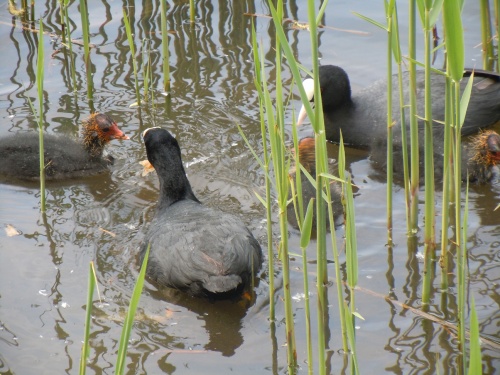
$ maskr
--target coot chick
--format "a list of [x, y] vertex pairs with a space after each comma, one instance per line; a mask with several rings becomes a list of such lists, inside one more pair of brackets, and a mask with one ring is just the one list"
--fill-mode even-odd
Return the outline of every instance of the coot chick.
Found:
[[[462, 149], [461, 176], [463, 181], [469, 179], [470, 183], [483, 184], [495, 181], [500, 177], [499, 164], [500, 166], [500, 135], [492, 130], [487, 130], [472, 136], [462, 144]], [[443, 177], [444, 168], [443, 163], [443, 144], [434, 145], [434, 173], [436, 181], [441, 182]], [[375, 165], [380, 167], [386, 171], [386, 155], [385, 148], [380, 147], [372, 150], [371, 158]], [[397, 178], [402, 178], [403, 172], [402, 152], [395, 149], [393, 161], [393, 169]], [[421, 147], [420, 154], [420, 178], [423, 182], [424, 174], [424, 151]]]
[[[83, 123], [82, 138], [77, 140], [66, 137], [47, 134], [44, 135], [44, 142], [45, 174], [47, 180], [60, 180], [95, 175], [104, 172], [113, 161], [111, 156], [103, 157], [103, 150], [106, 144], [115, 139], [130, 139], [118, 127], [115, 121], [108, 115], [101, 113], [95, 113], [88, 117]], [[39, 179], [40, 170], [39, 157], [39, 137], [37, 132], [13, 134], [0, 139], [0, 175], [26, 180], [34, 180]]]
[[159, 197], [156, 214], [150, 225], [141, 250], [141, 262], [149, 243], [150, 251], [147, 272], [148, 276], [159, 285], [183, 290], [195, 296], [204, 296], [212, 298], [223, 298], [237, 294], [247, 289], [256, 273], [262, 265], [262, 253], [260, 245], [242, 221], [235, 216], [202, 205], [193, 192], [183, 167], [180, 148], [177, 141], [167, 130], [159, 128], [148, 128], [143, 133], [148, 159], [156, 171], [160, 184]]
[[[325, 124], [326, 138], [333, 142], [339, 142], [341, 129], [345, 145], [362, 148], [375, 147], [374, 142], [385, 145], [386, 140], [387, 114], [386, 93], [387, 84], [385, 80], [381, 80], [362, 90], [351, 95], [351, 88], [347, 73], [340, 67], [331, 65], [319, 66], [319, 75]], [[471, 96], [462, 130], [462, 135], [471, 135], [498, 122], [500, 118], [500, 76], [492, 72], [474, 70], [474, 83]], [[431, 77], [432, 103], [432, 114], [434, 121], [444, 121], [445, 97], [445, 78], [442, 74], [432, 73]], [[424, 112], [424, 71], [417, 71], [416, 79], [417, 85], [417, 113], [423, 116]], [[393, 118], [395, 122], [394, 130], [394, 147], [401, 147], [401, 133], [399, 107], [394, 105]], [[312, 78], [306, 78], [303, 83], [310, 100], [313, 101], [314, 85]], [[438, 142], [444, 138], [444, 127], [440, 124], [435, 122], [433, 132]], [[405, 103], [409, 103], [408, 87], [409, 73], [405, 72], [403, 76], [404, 95]], [[399, 103], [397, 75], [393, 75], [393, 103]], [[300, 125], [307, 116], [303, 105], [296, 122]], [[409, 110], [405, 110], [406, 123], [409, 130]], [[461, 83], [461, 90], [463, 91], [469, 79], [464, 79]], [[420, 131], [423, 135], [423, 120], [418, 119]], [[464, 75], [470, 75], [471, 71], [466, 71]]]
[[[315, 159], [315, 143], [314, 138], [307, 137], [300, 140], [298, 145], [299, 153], [299, 161], [307, 172], [314, 178], [316, 178]], [[330, 184], [331, 203], [333, 207], [334, 217], [334, 221], [343, 216], [343, 207], [341, 201], [341, 188], [339, 184], [333, 181]], [[311, 198], [316, 198], [316, 190], [302, 170], [300, 172], [302, 195], [302, 199], [304, 206], [304, 214]], [[295, 208], [293, 202], [290, 202], [287, 208], [287, 212], [288, 222], [295, 228], [299, 228]], [[290, 170], [289, 174], [291, 183], [296, 184], [296, 174], [300, 167], [294, 165]], [[328, 203], [324, 200], [325, 209], [327, 213], [327, 228], [330, 228], [328, 210]], [[314, 212], [312, 227], [316, 229], [316, 212]], [[293, 198], [290, 191], [289, 199]], [[296, 189], [293, 190], [297, 193]]]

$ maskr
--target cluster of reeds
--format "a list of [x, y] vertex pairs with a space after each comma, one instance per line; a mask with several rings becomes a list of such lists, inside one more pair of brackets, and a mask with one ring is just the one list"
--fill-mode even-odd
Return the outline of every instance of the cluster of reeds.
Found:
[[[467, 303], [466, 299], [467, 247], [467, 190], [465, 194], [466, 204], [462, 212], [461, 130], [471, 92], [473, 75], [462, 94], [460, 87], [464, 70], [464, 53], [463, 30], [461, 19], [462, 2], [446, 0], [437, 1], [410, 1], [410, 17], [408, 62], [410, 75], [410, 148], [409, 163], [405, 162], [405, 176], [411, 175], [405, 185], [409, 208], [407, 217], [409, 236], [413, 236], [419, 227], [417, 205], [419, 186], [419, 145], [417, 117], [423, 115], [415, 113], [416, 71], [416, 17], [420, 17], [424, 43], [424, 61], [420, 63], [424, 68], [425, 81], [424, 140], [424, 267], [422, 271], [422, 305], [425, 312], [428, 308], [429, 304], [436, 291], [434, 287], [437, 260], [441, 259], [441, 290], [447, 293], [451, 275], [456, 275], [455, 280], [458, 296], [458, 310], [456, 318], [458, 326], [459, 349], [462, 354], [458, 359], [461, 374], [467, 373], [466, 339], [465, 332]], [[432, 69], [431, 57], [433, 53], [432, 34], [440, 15], [442, 19], [445, 38], [441, 46], [446, 52], [446, 68], [443, 73], [446, 79], [444, 138], [442, 201], [441, 244], [439, 258], [435, 232], [436, 224], [435, 216], [434, 150], [433, 127], [437, 126], [432, 119], [431, 73]], [[393, 54], [399, 68], [401, 63], [399, 40], [397, 24], [391, 23], [387, 29], [389, 34], [396, 32], [394, 37], [389, 37], [389, 50], [399, 52]], [[397, 14], [395, 1], [386, 2], [386, 17], [391, 22]], [[455, 253], [456, 269], [450, 269], [448, 260], [449, 254]], [[453, 239], [448, 239], [448, 229], [451, 223], [456, 230], [456, 235]], [[388, 165], [392, 165], [392, 154], [388, 152]], [[392, 56], [388, 53], [388, 66], [392, 65]], [[450, 204], [454, 205], [455, 210], [450, 210]], [[388, 130], [392, 125], [388, 119]], [[388, 93], [388, 97], [392, 98], [392, 93]], [[406, 126], [402, 119], [402, 128]], [[389, 74], [388, 81], [393, 80]], [[388, 189], [392, 188], [388, 183]]]
[[[154, 110], [156, 103], [155, 91], [151, 86], [153, 82], [153, 70], [151, 56], [151, 39], [142, 39], [141, 46], [140, 60], [136, 56], [134, 37], [127, 12], [129, 8], [123, 7], [123, 17], [125, 26], [125, 30], [130, 49], [133, 69], [135, 91], [136, 95], [136, 102], [129, 105], [132, 107], [136, 106], [141, 107], [142, 102], [149, 103]], [[161, 95], [168, 96], [170, 91], [170, 83], [169, 48], [166, 13], [167, 13], [166, 2], [161, 1], [161, 28], [162, 50], [163, 91]], [[138, 61], [142, 62], [143, 69], [142, 76], [142, 84], [143, 94], [141, 97], [140, 84], [140, 78], [139, 74]]]
[[[410, 0], [410, 23], [408, 57], [403, 59], [400, 46], [396, 2], [385, 0], [387, 25], [364, 18], [387, 31], [388, 39], [387, 57], [388, 61], [387, 154], [387, 214], [388, 242], [390, 250], [392, 243], [392, 181], [393, 149], [392, 142], [393, 118], [392, 89], [398, 89], [402, 130], [408, 237], [413, 239], [419, 230], [418, 213], [419, 175], [419, 142], [425, 142], [424, 165], [424, 257], [422, 305], [426, 311], [434, 292], [435, 270], [438, 258], [436, 237], [433, 135], [431, 76], [431, 57], [433, 53], [432, 32], [438, 20], [442, 16], [445, 38], [444, 43], [438, 47], [446, 50], [446, 70], [440, 73], [446, 77], [447, 83], [444, 149], [443, 207], [441, 228], [441, 288], [447, 291], [451, 275], [455, 275], [459, 304], [457, 318], [460, 355], [458, 359], [461, 373], [467, 373], [465, 325], [466, 321], [466, 273], [467, 193], [465, 193], [466, 204], [462, 212], [461, 130], [472, 86], [472, 76], [463, 94], [460, 89], [464, 68], [463, 30], [461, 20], [462, 3], [451, 0], [422, 1]], [[273, 218], [271, 208], [273, 200], [270, 190], [272, 185], [277, 200], [280, 235], [278, 239], [269, 238], [269, 275], [274, 275], [275, 264], [272, 260], [272, 246], [276, 241], [282, 270], [289, 373], [295, 373], [297, 364], [294, 325], [290, 294], [288, 233], [286, 212], [288, 204], [294, 204], [299, 217], [303, 263], [304, 292], [306, 296], [306, 335], [308, 342], [308, 359], [309, 373], [313, 373], [313, 366], [310, 319], [308, 275], [305, 247], [309, 244], [313, 202], [302, 202], [300, 178], [290, 184], [287, 179], [291, 156], [285, 144], [285, 106], [279, 98], [283, 97], [281, 63], [285, 57], [295, 82], [301, 82], [299, 66], [293, 55], [282, 26], [283, 2], [268, 2], [276, 32], [276, 83], [275, 94], [278, 99], [273, 107], [264, 71], [260, 62], [264, 54], [255, 52], [256, 84], [260, 99], [263, 147], [264, 154], [260, 162], [266, 174], [266, 205], [269, 223]], [[297, 87], [314, 129], [316, 150], [316, 178], [314, 182], [317, 192], [315, 203], [317, 260], [316, 277], [318, 316], [317, 373], [325, 373], [324, 317], [327, 312], [325, 300], [328, 277], [326, 270], [326, 215], [334, 223], [331, 209], [326, 213], [322, 199], [330, 200], [328, 185], [333, 176], [328, 175], [321, 101], [316, 99], [314, 109], [310, 105], [301, 84]], [[357, 315], [355, 311], [354, 289], [357, 283], [356, 240], [350, 178], [344, 171], [342, 143], [339, 154], [339, 176], [342, 183], [345, 201], [345, 242], [349, 304], [345, 303], [334, 227], [330, 228], [336, 274], [337, 293], [344, 351], [351, 354], [353, 374], [358, 372], [353, 327], [353, 321]], [[416, 94], [410, 94], [409, 104], [403, 102], [402, 63], [409, 65], [410, 79], [410, 93], [416, 93], [416, 64], [425, 67], [425, 112], [418, 114], [416, 110]], [[322, 14], [316, 15], [314, 0], [308, 2], [309, 31], [311, 36], [312, 76], [315, 80], [315, 98], [320, 98], [318, 77], [317, 22]], [[425, 53], [423, 62], [416, 62], [416, 23], [417, 15], [421, 21]], [[482, 362], [475, 343], [471, 347], [469, 364], [471, 368]], [[417, 116], [424, 118], [425, 139], [419, 139]], [[392, 87], [393, 60], [397, 67], [399, 88]], [[449, 269], [448, 255], [455, 253], [456, 269]], [[406, 134], [405, 113], [408, 106], [410, 115], [409, 134]], [[455, 238], [448, 239], [448, 229], [450, 224], [457, 229]], [[274, 303], [273, 279], [269, 279], [271, 304]], [[298, 156], [296, 131], [293, 123], [294, 147]], [[290, 188], [295, 198], [289, 202]], [[254, 39], [254, 52], [260, 48]], [[321, 14], [327, 4], [326, 0], [320, 10]], [[274, 319], [274, 307], [269, 318]], [[274, 176], [270, 175], [271, 163]], [[470, 325], [478, 323], [472, 319]]]
[[[279, 263], [283, 280], [283, 287], [287, 344], [288, 372], [296, 373], [298, 360], [295, 339], [294, 314], [292, 307], [289, 258], [292, 251], [289, 247], [287, 211], [288, 204], [294, 204], [301, 233], [300, 243], [302, 260], [303, 293], [305, 297], [305, 310], [308, 373], [324, 374], [326, 370], [326, 343], [325, 333], [328, 328], [328, 315], [327, 292], [330, 279], [327, 270], [327, 253], [332, 251], [336, 271], [334, 277], [336, 283], [343, 348], [353, 361], [353, 368], [357, 369], [354, 331], [355, 309], [354, 289], [357, 283], [357, 261], [352, 188], [350, 177], [344, 170], [344, 149], [341, 143], [339, 154], [340, 178], [331, 175], [328, 170], [326, 143], [323, 114], [320, 100], [315, 101], [316, 105], [312, 109], [302, 84], [297, 86], [314, 130], [316, 173], [315, 177], [310, 176], [300, 163], [296, 125], [293, 124], [293, 146], [286, 145], [285, 112], [289, 108], [283, 103], [282, 68], [281, 63], [285, 57], [295, 82], [301, 82], [301, 73], [283, 29], [283, 1], [278, 1], [275, 6], [270, 0], [268, 3], [276, 32], [275, 94], [278, 99], [273, 106], [268, 86], [266, 73], [261, 62], [263, 58], [254, 34], [255, 83], [260, 100], [263, 157], [258, 159], [263, 168], [266, 178], [266, 198], [261, 198], [267, 210], [270, 296], [271, 300], [270, 319], [272, 323], [275, 318], [274, 280], [275, 266], [273, 247], [277, 243]], [[340, 270], [340, 260], [334, 223], [334, 214], [331, 203], [325, 208], [324, 201], [331, 202], [330, 183], [342, 183], [346, 235], [345, 246], [347, 269], [347, 283], [343, 281]], [[311, 239], [313, 209], [316, 220], [316, 291], [317, 320], [316, 335], [318, 339], [316, 345], [317, 349], [313, 350], [311, 321], [310, 296], [314, 291], [309, 288], [308, 261], [306, 251]], [[327, 4], [325, 1], [317, 14], [314, 1], [307, 1], [311, 49], [313, 66], [311, 75], [316, 80], [314, 97], [319, 99], [318, 62], [317, 24]], [[297, 171], [302, 171], [316, 188], [316, 199], [303, 203], [300, 173], [296, 173], [296, 181], [290, 180], [289, 171], [293, 158]], [[269, 226], [274, 220], [272, 205], [276, 198], [280, 233], [279, 238], [273, 239]], [[326, 240], [329, 230], [333, 249], [327, 249]], [[344, 294], [344, 283], [348, 286], [349, 296]], [[348, 297], [350, 304], [343, 303]], [[291, 147], [295, 149], [294, 153], [289, 152]], [[313, 359], [313, 351], [318, 355]], [[315, 359], [318, 366], [314, 368]]]
[[[125, 373], [125, 366], [128, 343], [133, 325], [136, 310], [142, 293], [149, 255], [149, 246], [148, 246], [131, 298], [125, 319], [124, 320], [119, 345], [115, 367], [115, 374], [119, 375]], [[88, 290], [87, 298], [84, 337], [80, 362], [79, 374], [84, 375], [86, 372], [86, 364], [89, 354], [89, 345], [90, 329], [92, 317], [92, 308], [94, 301], [93, 296], [97, 283], [97, 277], [93, 263], [91, 261], [89, 268]]]

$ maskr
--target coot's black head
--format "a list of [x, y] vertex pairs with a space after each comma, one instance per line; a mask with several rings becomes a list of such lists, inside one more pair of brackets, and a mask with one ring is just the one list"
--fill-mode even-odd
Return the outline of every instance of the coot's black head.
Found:
[[147, 158], [156, 171], [160, 182], [160, 193], [159, 210], [181, 200], [188, 199], [199, 202], [193, 193], [182, 164], [181, 151], [178, 142], [167, 130], [157, 127], [145, 129], [142, 135], [146, 146]]
[[157, 170], [166, 164], [179, 163], [182, 165], [180, 148], [178, 142], [171, 134], [171, 133], [164, 129], [159, 127], [153, 127], [145, 130], [142, 135], [144, 140], [148, 159], [155, 169]]
[[[340, 67], [332, 65], [319, 66], [319, 80], [322, 99], [323, 111], [328, 112], [339, 110], [350, 107], [352, 103], [351, 100], [351, 91], [350, 82], [347, 73]], [[310, 102], [314, 102], [314, 79], [309, 77], [302, 82]], [[297, 125], [300, 125], [304, 120], [307, 114], [306, 113], [305, 106], [302, 106], [298, 116]]]
[[321, 91], [323, 102], [323, 108], [325, 111], [333, 108], [338, 108], [351, 102], [351, 91], [350, 82], [347, 74], [341, 67], [330, 65], [319, 67], [319, 78]]

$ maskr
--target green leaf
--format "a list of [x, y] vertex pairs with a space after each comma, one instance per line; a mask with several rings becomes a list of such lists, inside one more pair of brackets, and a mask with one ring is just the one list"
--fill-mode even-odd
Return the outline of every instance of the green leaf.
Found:
[[424, 0], [417, 0], [416, 2], [421, 23], [422, 27], [423, 28], [424, 28], [425, 22], [424, 17], [425, 19], [425, 9]]
[[255, 191], [254, 192], [254, 193], [259, 200], [266, 209], [267, 207], [267, 203], [263, 197]]
[[383, 30], [388, 31], [388, 28], [382, 24], [357, 12], [353, 12], [353, 14], [362, 19], [382, 29]]
[[80, 360], [80, 365], [79, 374], [84, 375], [86, 371], [86, 364], [89, 352], [89, 343], [90, 329], [91, 317], [93, 298], [93, 294], [95, 287], [95, 282], [93, 268], [93, 262], [90, 262], [89, 267], [89, 276], [87, 290], [87, 297], [86, 310], [85, 323], [84, 336], [81, 355]]
[[353, 315], [362, 320], [365, 321], [365, 319], [362, 315], [357, 312], [352, 312]]
[[459, 122], [460, 127], [463, 125], [465, 118], [468, 106], [470, 100], [473, 83], [474, 73], [472, 73], [469, 78], [468, 82], [464, 91], [461, 98], [460, 105], [460, 124]]
[[328, 173], [322, 173], [319, 175], [328, 179], [333, 180], [338, 182], [343, 183], [346, 181], [338, 177]]
[[311, 198], [307, 207], [307, 209], [302, 228], [300, 244], [301, 248], [306, 248], [310, 242], [310, 238], [311, 234], [314, 209], [314, 200], [315, 199]]
[[469, 364], [468, 375], [478, 375], [482, 374], [482, 364], [481, 353], [480, 340], [479, 327], [474, 297], [471, 295], [471, 300], [470, 335]]
[[127, 314], [122, 331], [119, 346], [118, 355], [114, 373], [120, 375], [124, 373], [126, 356], [128, 344], [128, 342], [133, 325], [135, 313], [139, 302], [142, 291], [149, 257], [150, 245], [148, 245], [142, 264], [140, 272], [136, 283], [134, 289]]
[[461, 17], [460, 3], [456, 0], [444, 0], [443, 7], [443, 20], [446, 39], [447, 61], [447, 67], [451, 77], [455, 82], [459, 82], [463, 78], [464, 62], [464, 50], [463, 29]]
[[434, 26], [437, 21], [443, 5], [443, 0], [436, 0], [432, 6], [432, 7], [429, 14], [429, 26], [432, 27]]

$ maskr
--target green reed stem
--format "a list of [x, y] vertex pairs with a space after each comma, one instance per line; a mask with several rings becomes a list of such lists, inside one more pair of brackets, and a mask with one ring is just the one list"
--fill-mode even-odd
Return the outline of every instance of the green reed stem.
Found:
[[[261, 133], [263, 156], [263, 163], [256, 157], [264, 171], [265, 179], [265, 201], [267, 228], [268, 265], [270, 312], [270, 321], [274, 323], [275, 317], [275, 300], [274, 261], [273, 235], [272, 226], [273, 219], [272, 212], [273, 198], [271, 194], [270, 159], [268, 150], [266, 124], [265, 114], [264, 110], [265, 104], [264, 90], [262, 84], [265, 78], [265, 72], [260, 60], [259, 49], [257, 43], [256, 34], [254, 25], [252, 25], [252, 38], [253, 54], [255, 66], [255, 78], [254, 82], [259, 96], [259, 112], [261, 128]], [[263, 50], [260, 55], [264, 56]]]
[[169, 61], [170, 57], [169, 52], [169, 43], [167, 23], [166, 12], [167, 14], [167, 1], [161, 1], [161, 26], [162, 48], [162, 58], [163, 80], [163, 88], [164, 92], [169, 93], [170, 91], [170, 70]]
[[137, 104], [139, 107], [141, 104], [141, 100], [139, 86], [138, 72], [137, 63], [135, 56], [135, 46], [133, 37], [130, 24], [129, 19], [127, 15], [126, 8], [123, 8], [123, 14], [126, 33], [131, 52], [132, 60], [134, 75], [135, 90], [136, 94]]
[[466, 345], [466, 336], [465, 323], [467, 306], [466, 305], [466, 295], [467, 291], [466, 287], [467, 269], [468, 269], [467, 262], [467, 245], [468, 211], [468, 196], [469, 184], [467, 180], [465, 208], [464, 209], [463, 221], [457, 234], [457, 238], [461, 239], [460, 244], [457, 248], [457, 290], [458, 294], [457, 298], [458, 304], [458, 334], [459, 346], [461, 350], [463, 363], [462, 372], [465, 375], [467, 366]]
[[[343, 185], [344, 189], [344, 198], [346, 202], [345, 206], [346, 220], [345, 230], [346, 236], [346, 266], [347, 282], [349, 289], [350, 298], [349, 309], [344, 306], [344, 314], [346, 318], [343, 323], [346, 325], [346, 333], [349, 343], [352, 366], [352, 373], [357, 374], [359, 370], [357, 359], [357, 354], [355, 336], [355, 316], [357, 315], [355, 299], [355, 291], [358, 281], [358, 266], [357, 239], [355, 225], [354, 202], [351, 177], [352, 176], [348, 175], [346, 181]], [[344, 179], [344, 175], [340, 176]]]
[[115, 367], [115, 374], [122, 375], [125, 371], [125, 365], [128, 343], [134, 320], [135, 313], [141, 296], [148, 262], [150, 247], [149, 244], [144, 257], [139, 275], [134, 288], [127, 313], [122, 330], [116, 364]]
[[321, 24], [321, 20], [323, 16], [327, 6], [329, 2], [328, 0], [321, 2], [321, 6], [315, 19], [316, 21], [316, 25], [317, 25]]
[[83, 340], [82, 351], [80, 359], [79, 375], [85, 375], [86, 371], [86, 363], [88, 359], [89, 353], [89, 347], [90, 329], [92, 314], [93, 295], [96, 284], [94, 266], [92, 260], [89, 264], [89, 271], [87, 293], [86, 313], [85, 318], [84, 338]]
[[408, 49], [409, 61], [408, 65], [409, 71], [409, 77], [410, 123], [410, 144], [411, 148], [410, 167], [411, 174], [410, 191], [411, 206], [410, 207], [410, 235], [415, 235], [418, 229], [418, 201], [419, 179], [419, 148], [418, 131], [417, 114], [416, 93], [416, 66], [415, 62], [416, 56], [416, 0], [409, 0], [409, 32]]
[[[346, 316], [351, 313], [344, 303], [343, 280], [341, 276], [341, 271], [339, 255], [336, 239], [332, 238], [334, 263], [335, 271], [335, 277], [337, 289], [337, 299], [339, 310], [339, 316], [341, 324], [342, 342], [344, 354], [349, 352], [349, 342], [353, 346], [353, 341], [349, 340], [348, 335], [349, 325]], [[347, 192], [346, 172], [345, 149], [342, 134], [341, 135], [338, 154], [338, 168], [339, 178], [343, 181], [342, 186], [342, 201], [346, 225], [345, 234], [346, 239], [351, 236], [351, 230], [353, 226], [350, 222], [350, 211], [353, 210], [354, 202], [349, 200], [350, 195]]]
[[39, 147], [39, 157], [40, 179], [40, 200], [41, 212], [45, 212], [46, 210], [45, 172], [44, 145], [44, 136], [43, 121], [44, 115], [43, 106], [44, 102], [43, 98], [44, 84], [44, 39], [43, 35], [44, 29], [42, 20], [40, 18], [40, 30], [38, 42], [37, 71], [36, 81], [38, 98], [38, 113]]
[[302, 184], [300, 158], [299, 146], [299, 141], [297, 132], [297, 128], [296, 124], [293, 124], [292, 129], [292, 134], [294, 149], [296, 173], [295, 174], [295, 181], [290, 177], [291, 194], [299, 228], [302, 232], [302, 227], [304, 219], [304, 203], [302, 197]]
[[352, 187], [351, 175], [349, 173], [344, 185], [345, 189], [346, 209], [346, 256], [347, 280], [350, 290], [351, 300], [350, 307], [352, 312], [356, 312], [354, 295], [355, 296], [354, 290], [357, 286], [358, 280], [358, 262], [357, 243], [357, 239], [355, 223], [354, 202]]
[[88, 13], [87, 0], [80, 0], [80, 6], [82, 26], [84, 49], [84, 59], [86, 71], [87, 81], [87, 97], [90, 102], [91, 106], [93, 106], [93, 81], [90, 56], [90, 39], [89, 24]]
[[[461, 210], [461, 121], [459, 117], [459, 112], [456, 108], [460, 109], [460, 82], [455, 82], [454, 89], [456, 125], [454, 129], [454, 144], [455, 148], [454, 153], [454, 179], [455, 223], [457, 229], [456, 238], [457, 287], [458, 325], [458, 339], [462, 362], [458, 367], [462, 374], [465, 374], [466, 365], [465, 362], [465, 348], [466, 340], [465, 331], [466, 305], [466, 290], [465, 286], [466, 270], [466, 236], [463, 236], [467, 229], [466, 227], [462, 227]], [[467, 211], [464, 212], [467, 216]]]
[[[460, 82], [462, 78], [464, 67], [464, 53], [463, 30], [461, 16], [461, 3], [454, 0], [444, 0], [443, 7], [443, 20], [446, 38], [447, 58], [447, 71], [453, 81], [454, 97], [455, 101], [453, 110], [455, 127], [454, 128], [454, 180], [455, 220], [455, 226], [458, 232], [456, 237], [457, 253], [458, 305], [458, 317], [459, 333], [458, 337], [462, 353], [462, 358], [465, 358], [465, 286], [466, 248], [466, 240], [467, 220], [465, 219], [462, 228], [461, 215], [461, 129], [465, 115], [461, 112], [460, 89]], [[461, 370], [465, 374], [465, 366], [463, 363]], [[467, 218], [467, 209], [464, 217]]]
[[143, 93], [144, 102], [149, 102], [150, 88], [150, 83], [151, 79], [150, 75], [152, 70], [151, 71], [150, 50], [151, 39], [143, 39], [142, 44], [142, 50], [143, 54], [142, 58], [143, 64], [145, 71], [143, 75], [143, 87], [144, 95]]
[[[288, 167], [285, 157], [285, 149], [283, 141], [284, 129], [284, 119], [283, 104], [281, 100], [276, 100], [276, 118], [272, 115], [273, 111], [273, 107], [271, 98], [267, 88], [267, 83], [263, 74], [263, 85], [265, 97], [265, 105], [267, 116], [267, 125], [271, 148], [271, 158], [273, 163], [275, 176], [279, 215], [279, 223], [281, 236], [280, 243], [280, 258], [282, 263], [283, 277], [283, 290], [284, 294], [288, 368], [289, 374], [296, 373], [297, 359], [296, 344], [290, 284], [290, 274], [289, 265], [287, 212], [288, 194]], [[281, 42], [286, 43], [286, 38], [281, 27], [282, 22], [283, 2], [279, 0], [276, 9], [271, 2], [268, 3], [272, 14], [273, 19], [278, 35], [276, 39], [276, 85], [276, 96], [279, 98], [283, 97], [281, 74], [281, 60], [282, 62]]]
[[391, 247], [393, 243], [392, 237], [393, 219], [393, 129], [392, 106], [393, 91], [392, 82], [392, 64], [393, 48], [394, 32], [393, 28], [394, 0], [393, 0], [388, 4], [386, 0], [384, 3], [386, 12], [387, 26], [387, 172], [386, 200], [387, 232], [387, 242]]
[[492, 70], [494, 60], [493, 41], [493, 37], [491, 31], [489, 0], [479, 0], [481, 20], [481, 31], [482, 49], [483, 65], [483, 69], [488, 70]]
[[326, 138], [325, 134], [321, 94], [319, 80], [319, 64], [316, 13], [315, 6], [315, 2], [310, 0], [308, 3], [308, 15], [313, 74], [314, 76], [314, 99], [315, 97], [314, 115], [311, 119], [315, 135], [316, 188], [316, 193], [317, 239], [316, 243], [317, 249], [317, 281], [318, 307], [317, 311], [318, 327], [318, 351], [319, 374], [324, 374], [326, 369], [326, 339], [324, 333], [327, 326], [326, 318], [328, 313], [327, 293], [328, 281], [326, 249], [326, 211], [322, 196], [323, 191], [329, 190], [329, 180], [322, 176], [328, 172], [327, 165]]
[[[275, 130], [272, 130], [271, 123], [269, 125], [271, 140], [274, 144], [273, 161], [275, 169], [276, 182], [278, 190], [278, 203], [280, 215], [281, 253], [281, 259], [283, 268], [284, 290], [285, 310], [287, 337], [287, 352], [289, 373], [293, 374], [296, 370], [297, 360], [296, 343], [290, 283], [288, 236], [287, 208], [288, 192], [288, 167], [285, 162], [285, 149], [283, 141], [283, 135], [285, 134], [284, 121], [284, 112], [282, 100], [276, 100], [276, 113]], [[282, 67], [281, 63], [276, 63], [276, 97], [283, 98], [281, 71]], [[279, 22], [281, 25], [283, 18], [283, 4], [282, 0], [278, 0], [276, 11], [273, 15], [275, 23]], [[281, 40], [278, 36], [276, 39], [276, 61], [282, 62]]]
[[309, 28], [314, 84], [314, 99], [315, 97], [314, 116], [310, 119], [314, 129], [315, 147], [316, 171], [316, 251], [317, 268], [316, 283], [318, 297], [318, 307], [317, 311], [318, 327], [318, 352], [319, 374], [324, 374], [326, 369], [326, 358], [325, 354], [326, 345], [324, 332], [327, 326], [328, 303], [327, 299], [328, 283], [328, 278], [326, 252], [326, 211], [322, 196], [324, 191], [329, 190], [329, 181], [323, 176], [328, 173], [327, 162], [325, 127], [323, 116], [323, 110], [321, 98], [321, 91], [319, 83], [318, 64], [319, 59], [318, 52], [317, 26], [315, 5], [314, 1], [308, 1], [307, 8], [309, 24]]
[[195, 1], [193, 0], [189, 0], [190, 10], [190, 22], [193, 23], [195, 22], [195, 12], [196, 8], [195, 5]]
[[403, 160], [403, 170], [405, 193], [407, 228], [407, 233], [411, 233], [411, 217], [410, 213], [411, 209], [411, 201], [410, 178], [409, 164], [407, 126], [405, 112], [405, 105], [403, 81], [402, 62], [400, 40], [398, 22], [397, 5], [394, 1], [394, 8], [392, 16], [392, 26], [393, 42], [392, 49], [394, 57], [398, 70], [398, 81], [399, 101], [400, 119], [402, 156]]
[[452, 113], [452, 107], [453, 103], [451, 79], [447, 75], [446, 79], [445, 100], [445, 114], [444, 137], [443, 166], [443, 180], [442, 185], [443, 189], [442, 204], [441, 237], [441, 255], [440, 259], [441, 273], [441, 290], [448, 290], [449, 281], [448, 239], [449, 214], [450, 192], [451, 192], [450, 185], [452, 183], [451, 176], [451, 170], [450, 165], [453, 165], [452, 144], [452, 131], [451, 131], [453, 122]]
[[[307, 352], [308, 374], [313, 375], [313, 355], [312, 346], [310, 312], [309, 283], [308, 277], [307, 256], [306, 250], [310, 242], [310, 238], [311, 234], [314, 208], [314, 203], [312, 198], [308, 205], [301, 232], [301, 243], [303, 272], [304, 288], [305, 322], [306, 322], [306, 338]], [[300, 176], [299, 171], [295, 174]]]
[[425, 116], [424, 123], [425, 131], [424, 135], [425, 141], [424, 167], [425, 191], [425, 213], [424, 236], [424, 276], [422, 292], [422, 303], [427, 306], [430, 301], [430, 294], [432, 282], [434, 276], [432, 271], [435, 258], [435, 219], [434, 156], [433, 135], [431, 77], [431, 66], [432, 44], [431, 39], [433, 26], [430, 19], [430, 2], [426, 2], [426, 6], [424, 18], [424, 24], [425, 84]]
[[[346, 331], [349, 342], [355, 342], [355, 324], [354, 315], [347, 305], [347, 301], [342, 304], [344, 305], [345, 319], [346, 323], [347, 331]], [[359, 367], [357, 357], [357, 352], [353, 349], [350, 354], [351, 356], [351, 363], [352, 367], [351, 370], [351, 374], [359, 374]]]

